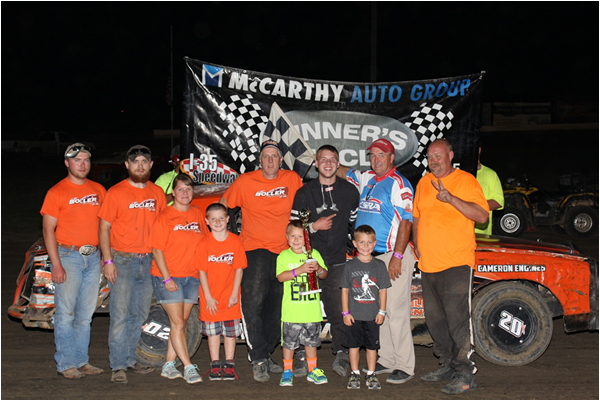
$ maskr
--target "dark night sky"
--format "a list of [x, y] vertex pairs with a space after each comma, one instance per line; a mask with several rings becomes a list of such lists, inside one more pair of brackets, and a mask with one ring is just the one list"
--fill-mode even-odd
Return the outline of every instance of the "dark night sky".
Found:
[[[170, 60], [170, 25], [174, 32], [175, 128], [180, 128], [184, 56], [217, 64], [296, 77], [356, 82], [370, 82], [370, 60], [371, 2], [268, 2], [100, 3], [76, 2], [56, 3], [2, 2], [2, 139], [47, 129], [61, 129], [86, 136], [136, 134], [170, 126], [170, 113], [165, 98]], [[598, 2], [421, 3], [377, 2], [377, 82], [400, 81], [447, 77], [487, 71], [483, 101], [598, 101], [598, 75], [599, 69]]]

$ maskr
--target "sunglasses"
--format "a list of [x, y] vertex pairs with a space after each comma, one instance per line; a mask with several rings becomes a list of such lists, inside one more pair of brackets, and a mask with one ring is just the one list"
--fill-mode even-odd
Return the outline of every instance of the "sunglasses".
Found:
[[65, 155], [66, 158], [71, 158], [75, 157], [82, 151], [88, 152], [91, 156], [91, 148], [87, 146], [83, 145], [77, 145], [68, 149], [68, 150]]
[[132, 149], [127, 153], [126, 158], [129, 159], [132, 155], [136, 155], [140, 154], [145, 155], [149, 155], [151, 154], [150, 150], [144, 147], [137, 147]]

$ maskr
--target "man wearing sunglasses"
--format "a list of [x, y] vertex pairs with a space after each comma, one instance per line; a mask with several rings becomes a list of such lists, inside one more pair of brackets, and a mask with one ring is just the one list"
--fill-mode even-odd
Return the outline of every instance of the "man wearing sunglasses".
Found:
[[104, 274], [108, 281], [111, 294], [109, 340], [109, 359], [112, 372], [111, 382], [127, 383], [127, 372], [146, 374], [153, 371], [155, 367], [139, 365], [136, 361], [135, 354], [143, 323], [148, 316], [153, 290], [150, 273], [152, 261], [152, 248], [149, 241], [151, 229], [159, 213], [167, 207], [163, 190], [149, 180], [152, 166], [151, 151], [143, 145], [135, 145], [127, 151], [125, 165], [130, 176], [110, 188], [99, 213], [100, 221], [99, 238], [103, 261]]
[[64, 157], [64, 162], [67, 169], [67, 176], [48, 191], [40, 212], [43, 217], [43, 235], [48, 255], [52, 263], [52, 278], [55, 285], [55, 301], [54, 330], [56, 353], [57, 373], [68, 379], [80, 379], [87, 375], [97, 375], [103, 373], [102, 369], [90, 365], [88, 354], [91, 320], [96, 307], [101, 273], [98, 232], [99, 221], [98, 212], [106, 194], [104, 186], [87, 179], [91, 166], [91, 149], [84, 144], [76, 143], [67, 147]]
[[373, 255], [385, 262], [392, 285], [387, 291], [387, 305], [386, 318], [380, 330], [380, 346], [375, 374], [390, 373], [385, 382], [392, 384], [402, 384], [414, 377], [415, 356], [410, 321], [411, 285], [415, 259], [409, 243], [412, 225], [413, 189], [409, 181], [397, 171], [394, 164], [395, 156], [395, 148], [389, 140], [381, 138], [373, 142], [367, 149], [372, 170], [360, 171], [346, 167], [338, 169], [337, 175], [346, 179], [360, 191], [360, 201], [356, 223], [356, 227], [365, 224], [371, 226], [376, 232], [376, 244]]

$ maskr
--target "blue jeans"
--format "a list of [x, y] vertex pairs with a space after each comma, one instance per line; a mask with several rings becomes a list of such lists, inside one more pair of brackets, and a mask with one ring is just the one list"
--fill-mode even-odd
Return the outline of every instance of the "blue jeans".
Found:
[[113, 260], [118, 272], [115, 284], [109, 284], [110, 294], [109, 358], [110, 366], [113, 371], [123, 369], [136, 364], [135, 353], [143, 325], [148, 316], [153, 292], [150, 270], [152, 261], [152, 254], [147, 254], [142, 257], [123, 257], [113, 253]]
[[56, 309], [54, 317], [55, 359], [57, 363], [57, 371], [62, 372], [71, 368], [79, 368], [89, 362], [88, 350], [89, 346], [92, 315], [96, 309], [101, 271], [100, 264], [100, 254], [97, 250], [94, 254], [87, 256], [81, 256], [79, 252], [58, 246], [58, 250], [60, 261], [66, 273], [66, 282], [55, 285], [54, 298]]

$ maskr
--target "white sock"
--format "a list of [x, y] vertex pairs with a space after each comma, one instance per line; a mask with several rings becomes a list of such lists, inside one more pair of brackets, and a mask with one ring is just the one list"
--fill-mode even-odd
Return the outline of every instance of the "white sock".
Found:
[[373, 375], [374, 373], [374, 371], [369, 371], [368, 369], [367, 374], [368, 375]]
[[358, 375], [360, 375], [360, 371], [359, 370], [355, 370], [351, 372]]

